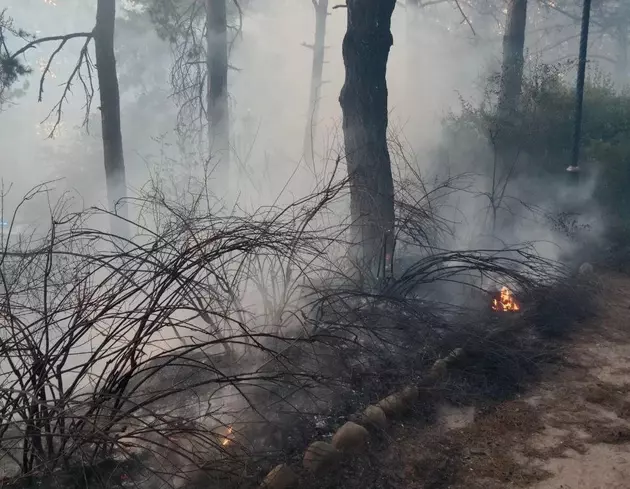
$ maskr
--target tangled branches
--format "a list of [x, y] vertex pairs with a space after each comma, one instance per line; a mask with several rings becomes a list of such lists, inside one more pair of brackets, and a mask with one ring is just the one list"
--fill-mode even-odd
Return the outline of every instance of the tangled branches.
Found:
[[[124, 239], [100, 230], [98, 223], [107, 214], [97, 210], [72, 215], [54, 214], [49, 231], [25, 246], [6, 244], [0, 268], [2, 291], [0, 306], [0, 454], [12, 460], [16, 478], [66, 475], [79, 467], [89, 466], [95, 475], [107, 463], [155, 482], [177, 485], [211, 480], [225, 488], [238, 473], [238, 484], [254, 479], [263, 462], [293, 456], [308, 443], [312, 434], [329, 431], [335, 419], [401, 382], [416, 378], [466, 324], [454, 302], [446, 299], [454, 282], [474, 290], [485, 287], [483, 280], [508, 281], [523, 292], [562, 277], [563, 269], [525, 249], [451, 252], [426, 245], [422, 232], [402, 231], [407, 245], [421, 251], [376, 290], [361, 289], [345, 271], [343, 255], [345, 226], [331, 223], [330, 208], [344, 193], [347, 182], [331, 179], [316, 193], [283, 209], [266, 208], [249, 215], [222, 215], [197, 200], [190, 206], [156, 192], [133, 202], [142, 212], [134, 239]], [[399, 211], [405, 230], [420, 229], [422, 221], [437, 216], [417, 199], [411, 203], [401, 195]], [[488, 305], [486, 297], [476, 304]]]

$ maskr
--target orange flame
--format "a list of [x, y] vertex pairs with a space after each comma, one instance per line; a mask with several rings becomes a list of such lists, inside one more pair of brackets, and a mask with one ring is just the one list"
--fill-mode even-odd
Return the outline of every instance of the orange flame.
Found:
[[511, 312], [516, 312], [520, 310], [520, 306], [514, 297], [512, 293], [508, 288], [504, 286], [501, 290], [499, 296], [494, 298], [492, 302], [492, 311]]
[[223, 440], [221, 443], [222, 446], [226, 446], [232, 441], [227, 436], [229, 436], [232, 434], [233, 430], [232, 426], [229, 426], [227, 432], [226, 437], [225, 436]]

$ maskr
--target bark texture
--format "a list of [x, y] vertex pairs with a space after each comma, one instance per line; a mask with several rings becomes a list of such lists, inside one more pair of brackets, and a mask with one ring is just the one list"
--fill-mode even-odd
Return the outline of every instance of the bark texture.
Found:
[[227, 15], [226, 0], [206, 0], [207, 28], [207, 69], [208, 73], [207, 92], [207, 108], [209, 147], [215, 170], [215, 175], [224, 189], [229, 175], [229, 152], [230, 148], [228, 94], [227, 86], [228, 78], [228, 56]]
[[[120, 100], [114, 46], [115, 20], [115, 0], [98, 0], [97, 7], [96, 24], [94, 30], [94, 36], [96, 63], [99, 86], [105, 173], [110, 210], [126, 218], [127, 214], [126, 205], [120, 200], [126, 198], [126, 180], [120, 114]], [[112, 230], [115, 234], [126, 233], [127, 226], [119, 219], [112, 218]]]
[[388, 93], [386, 81], [387, 62], [393, 39], [391, 32], [391, 18], [397, 0], [347, 0], [347, 28], [342, 47], [345, 70], [345, 81], [339, 97], [343, 115], [343, 127], [346, 157], [350, 182], [351, 214], [353, 225], [354, 254], [360, 270], [378, 278], [385, 276], [394, 246], [394, 196], [391, 163], [387, 142], [388, 112]]
[[313, 145], [316, 135], [316, 131], [321, 93], [321, 88], [323, 81], [323, 70], [325, 55], [325, 46], [326, 28], [329, 0], [313, 0], [316, 16], [316, 22], [315, 37], [313, 47], [313, 58], [311, 84], [309, 100], [308, 119], [306, 127], [303, 148], [304, 157], [311, 167], [314, 163], [314, 158]]
[[503, 54], [501, 82], [499, 100], [499, 111], [501, 116], [508, 117], [517, 109], [521, 92], [523, 74], [524, 60], [525, 31], [527, 19], [527, 0], [509, 0], [506, 25], [503, 41]]

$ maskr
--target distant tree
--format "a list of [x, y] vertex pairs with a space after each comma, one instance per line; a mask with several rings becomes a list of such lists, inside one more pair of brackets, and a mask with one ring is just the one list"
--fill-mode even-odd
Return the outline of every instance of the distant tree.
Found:
[[516, 111], [521, 91], [524, 65], [525, 33], [527, 18], [527, 0], [509, 0], [507, 10], [507, 18], [503, 40], [503, 58], [501, 72], [501, 81], [498, 106], [502, 118], [508, 117]]
[[328, 14], [328, 0], [311, 0], [315, 11], [315, 32], [314, 43], [311, 45], [305, 44], [306, 47], [312, 49], [313, 55], [309, 101], [308, 110], [308, 116], [304, 138], [303, 151], [305, 159], [311, 167], [314, 163], [313, 143], [316, 136], [316, 130], [319, 106], [323, 81], [323, 72], [325, 57], [325, 49], [326, 27]]
[[15, 92], [11, 90], [12, 86], [17, 82], [19, 78], [30, 73], [31, 69], [22, 63], [20, 59], [13, 57], [7, 45], [7, 39], [10, 37], [22, 39], [28, 41], [33, 36], [21, 29], [15, 27], [12, 18], [6, 15], [6, 9], [0, 12], [0, 110], [4, 104]]
[[342, 47], [345, 70], [345, 80], [339, 99], [343, 115], [343, 128], [346, 158], [350, 183], [351, 215], [353, 223], [353, 239], [355, 254], [360, 270], [378, 278], [383, 278], [394, 250], [394, 194], [391, 164], [387, 140], [388, 114], [388, 93], [386, 81], [387, 62], [393, 41], [391, 30], [391, 19], [397, 0], [347, 0], [347, 28]]
[[[612, 60], [613, 68], [612, 72], [615, 83], [619, 86], [628, 85], [629, 79], [630, 17], [630, 3], [626, 0], [594, 0], [592, 7], [591, 22], [599, 26], [602, 33], [612, 41]], [[573, 8], [575, 11], [580, 12], [581, 2]]]
[[[207, 89], [208, 123], [208, 138], [210, 142], [210, 151], [217, 160], [216, 167], [219, 171], [218, 176], [221, 180], [227, 179], [229, 174], [230, 130], [228, 100], [228, 52], [227, 13], [226, 0], [206, 0], [206, 16], [207, 64], [208, 78]], [[220, 183], [225, 186], [225, 180]]]
[[[69, 41], [76, 39], [83, 39], [83, 45], [74, 68], [63, 85], [62, 94], [50, 114], [55, 120], [49, 136], [53, 136], [61, 121], [64, 105], [74, 83], [78, 82], [85, 90], [86, 104], [86, 123], [89, 117], [93, 98], [93, 64], [90, 58], [89, 49], [90, 43], [94, 41], [96, 57], [96, 70], [99, 83], [100, 103], [105, 174], [109, 205], [112, 212], [126, 218], [126, 208], [120, 200], [126, 198], [125, 170], [123, 152], [122, 134], [120, 126], [120, 105], [116, 64], [114, 52], [115, 0], [98, 0], [95, 26], [91, 31], [44, 37], [33, 39], [14, 52], [5, 54], [8, 63], [19, 64], [23, 55], [42, 44], [54, 42], [59, 43], [48, 59], [40, 77], [38, 100], [42, 101], [46, 76], [49, 75], [51, 66], [55, 58]], [[127, 235], [127, 226], [124, 222], [114, 216], [111, 221], [112, 232], [121, 235]]]
[[[104, 158], [104, 163], [110, 209], [119, 212], [123, 218], [127, 217], [126, 207], [124, 201], [126, 194], [126, 181], [122, 134], [120, 116], [120, 99], [114, 45], [115, 21], [115, 0], [98, 0], [97, 5], [96, 24], [93, 32], [97, 71], [99, 86], [102, 135]], [[121, 220], [117, 219], [113, 222], [119, 229], [112, 229], [116, 234], [125, 233], [124, 229], [120, 229]], [[120, 202], [121, 208], [116, 209]]]
[[[593, 0], [591, 10], [589, 40], [589, 59], [593, 59], [603, 61], [613, 66], [611, 72], [617, 86], [623, 86], [629, 83], [630, 70], [629, 61], [630, 35], [630, 3], [625, 0]], [[571, 20], [577, 27], [580, 23], [583, 0], [539, 0], [541, 5], [549, 12], [553, 12]], [[576, 32], [571, 36], [577, 41], [580, 35]], [[572, 57], [577, 56], [577, 51]]]
[[240, 31], [241, 4], [236, 0], [134, 0], [134, 3], [145, 8], [155, 25], [160, 36], [170, 42], [174, 51], [175, 62], [172, 69], [171, 82], [173, 91], [180, 108], [178, 125], [183, 134], [196, 133], [199, 126], [207, 125], [209, 152], [213, 158], [221, 188], [225, 188], [225, 180], [228, 176], [230, 149], [230, 123], [228, 97], [228, 71], [230, 67], [228, 61], [231, 42], [228, 30]]

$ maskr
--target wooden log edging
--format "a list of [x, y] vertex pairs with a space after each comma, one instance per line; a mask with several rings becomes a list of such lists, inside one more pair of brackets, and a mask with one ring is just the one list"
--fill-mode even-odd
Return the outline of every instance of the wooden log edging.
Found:
[[[302, 468], [307, 474], [316, 475], [334, 470], [343, 456], [350, 456], [364, 453], [369, 447], [369, 442], [374, 430], [383, 431], [389, 428], [391, 419], [407, 414], [420, 397], [420, 390], [444, 381], [448, 373], [449, 368], [463, 359], [465, 353], [462, 348], [456, 348], [444, 357], [435, 361], [425, 378], [421, 380], [420, 385], [409, 385], [400, 390], [389, 395], [372, 405], [367, 406], [362, 412], [352, 415], [348, 421], [335, 431], [330, 443], [323, 441], [314, 441], [306, 448], [302, 461]], [[260, 489], [295, 489], [299, 486], [301, 470], [292, 468], [287, 464], [279, 464], [269, 472], [260, 486]]]

